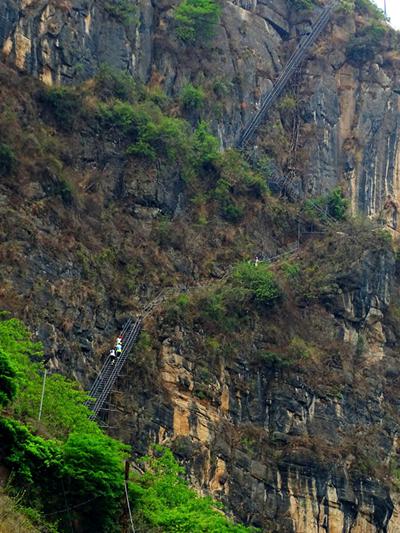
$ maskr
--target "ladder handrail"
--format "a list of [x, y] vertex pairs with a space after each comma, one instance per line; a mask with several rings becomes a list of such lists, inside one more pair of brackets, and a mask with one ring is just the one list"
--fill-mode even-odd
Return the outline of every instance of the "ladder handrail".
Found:
[[137, 322], [136, 321], [132, 329], [128, 334], [128, 338], [125, 344], [121, 354], [114, 362], [110, 365], [108, 375], [104, 378], [100, 393], [96, 399], [93, 409], [97, 404], [103, 393], [104, 389], [108, 386], [109, 382], [116, 370], [120, 371], [119, 370], [121, 365], [120, 364], [121, 360], [124, 360], [127, 349], [131, 347], [129, 342], [132, 336], [132, 332], [135, 331], [136, 326]]
[[[115, 382], [118, 377], [123, 366], [130, 352], [131, 351], [127, 349], [124, 354], [120, 356], [118, 363], [115, 364], [115, 368], [113, 370], [100, 394], [92, 408], [93, 413], [90, 418], [93, 420], [103, 407], [105, 401], [110, 393]], [[139, 329], [135, 336], [134, 341], [139, 333]], [[132, 348], [132, 345], [129, 347]]]
[[317, 19], [312, 29], [311, 33], [301, 40], [299, 45], [281, 72], [276, 82], [272, 88], [262, 99], [261, 107], [245, 127], [237, 144], [237, 148], [243, 148], [250, 139], [260, 124], [269, 109], [283, 91], [288, 81], [305, 56], [309, 48], [316, 40], [328, 22], [331, 14], [339, 0], [332, 0], [332, 2], [325, 7]]
[[[107, 370], [112, 364], [112, 359], [110, 355], [108, 355], [101, 369], [92, 385], [90, 390], [88, 394], [91, 398], [96, 398], [98, 390], [101, 385], [102, 381]], [[123, 327], [119, 336], [123, 337], [132, 323], [132, 318], [128, 318]], [[87, 405], [93, 402], [90, 398], [86, 403]]]
[[130, 329], [126, 335], [121, 355], [117, 357], [113, 364], [112, 363], [103, 376], [102, 384], [98, 391], [98, 395], [95, 399], [94, 403], [91, 406], [92, 414], [89, 419], [94, 419], [102, 408], [105, 402], [129, 355], [134, 344], [138, 337], [142, 327], [142, 319], [138, 318]]

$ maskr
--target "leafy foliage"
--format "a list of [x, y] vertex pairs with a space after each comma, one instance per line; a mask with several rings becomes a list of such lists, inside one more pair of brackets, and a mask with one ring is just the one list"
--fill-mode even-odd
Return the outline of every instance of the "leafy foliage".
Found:
[[328, 195], [305, 201], [306, 211], [311, 215], [316, 215], [319, 219], [324, 220], [328, 217], [331, 217], [339, 221], [345, 219], [348, 207], [348, 201], [344, 196], [340, 188], [334, 188]]
[[61, 472], [64, 479], [64, 484], [70, 503], [77, 505], [92, 495], [93, 499], [84, 510], [79, 510], [80, 520], [84, 521], [90, 530], [103, 531], [108, 533], [120, 531], [117, 519], [120, 512], [120, 504], [123, 493], [123, 473], [122, 466], [125, 455], [125, 448], [121, 443], [102, 434], [85, 434], [71, 433], [63, 448]]
[[243, 533], [257, 530], [235, 524], [216, 510], [219, 506], [209, 498], [198, 497], [193, 491], [189, 489], [183, 477], [184, 470], [179, 466], [170, 450], [156, 447], [155, 455], [142, 458], [143, 464], [145, 468], [145, 472], [142, 476], [136, 475], [129, 488], [135, 507], [136, 513], [141, 522], [149, 528], [154, 527], [165, 533], [192, 533], [196, 531], [206, 533]]
[[186, 110], [197, 110], [201, 108], [204, 104], [205, 98], [205, 93], [200, 87], [196, 87], [190, 83], [184, 85], [181, 91], [180, 96], [180, 100], [182, 108]]
[[355, 35], [350, 40], [346, 48], [346, 54], [348, 59], [357, 65], [361, 65], [368, 61], [372, 60], [380, 50], [382, 45], [382, 41], [386, 31], [386, 28], [379, 22], [375, 21], [364, 27]]
[[314, 6], [315, 5], [313, 1], [314, 0], [290, 0], [290, 4], [296, 9], [299, 10], [311, 10]]
[[14, 399], [17, 390], [16, 379], [16, 373], [10, 362], [8, 355], [0, 348], [0, 406], [4, 406]]
[[386, 20], [386, 18], [383, 10], [377, 7], [377, 6], [373, 1], [369, 0], [355, 0], [354, 4], [357, 11], [364, 15], [367, 15], [377, 20], [382, 21]]
[[214, 0], [183, 0], [175, 10], [174, 16], [176, 24], [176, 34], [182, 41], [193, 44], [196, 43], [209, 41], [215, 35], [215, 29], [219, 19], [221, 9], [218, 3]]
[[134, 80], [131, 75], [123, 71], [111, 68], [109, 65], [102, 65], [95, 77], [95, 94], [105, 100], [109, 98], [116, 98], [125, 101], [133, 102], [138, 92], [138, 89]]
[[0, 176], [7, 176], [12, 174], [16, 170], [17, 164], [17, 159], [14, 152], [11, 147], [4, 143], [0, 143]]
[[256, 264], [249, 262], [242, 262], [237, 265], [233, 273], [234, 280], [248, 293], [250, 297], [255, 299], [256, 301], [265, 305], [269, 305], [281, 297], [281, 292], [274, 275], [267, 264], [263, 263]]
[[[13, 416], [35, 426], [38, 412], [42, 386], [43, 364], [37, 360], [42, 358], [42, 349], [41, 344], [30, 342], [29, 333], [22, 323], [15, 319], [0, 321], [0, 353], [6, 353], [16, 374], [15, 383], [18, 388], [18, 395], [9, 409]], [[42, 418], [41, 422], [54, 437], [65, 440], [71, 430], [76, 430], [95, 433], [100, 431], [96, 424], [88, 420], [89, 410], [84, 404], [87, 395], [79, 390], [76, 384], [57, 374], [48, 375], [44, 400]]]
[[81, 98], [75, 89], [67, 87], [55, 87], [53, 88], [44, 88], [39, 95], [39, 99], [47, 108], [52, 114], [59, 128], [63, 130], [70, 131], [73, 127], [75, 118], [81, 108]]
[[221, 215], [227, 220], [235, 223], [240, 221], [244, 215], [244, 210], [242, 203], [238, 197], [246, 195], [262, 198], [267, 193], [267, 187], [266, 182], [260, 173], [254, 171], [246, 161], [244, 160], [239, 152], [235, 150], [227, 150], [214, 162], [219, 176], [213, 194], [220, 207]]
[[133, 0], [109, 0], [105, 5], [105, 10], [113, 16], [117, 20], [126, 26], [129, 26], [135, 23], [136, 17], [136, 8], [132, 1]]
[[[0, 418], [0, 455], [2, 463], [12, 471], [13, 482], [17, 489], [22, 489], [31, 506], [30, 514], [35, 517], [36, 522], [44, 524], [40, 517], [43, 512], [57, 519], [58, 526], [45, 526], [43, 532], [70, 531], [71, 523], [79, 523], [80, 531], [95, 531], [101, 533], [116, 533], [122, 530], [119, 521], [122, 510], [124, 483], [123, 463], [128, 451], [128, 447], [102, 433], [96, 424], [88, 420], [88, 410], [83, 404], [85, 397], [73, 383], [59, 376], [49, 376], [46, 391], [51, 400], [45, 407], [40, 429], [54, 438], [47, 438], [33, 433], [34, 422], [41, 390], [42, 351], [40, 345], [31, 341], [27, 330], [20, 321], [13, 319], [0, 321], [0, 393], [0, 400], [4, 403], [14, 400], [7, 408], [7, 413], [24, 419], [31, 427], [11, 418]], [[200, 498], [189, 488], [180, 475], [181, 471], [170, 451], [164, 451], [158, 462], [146, 458], [144, 462], [149, 464], [149, 471], [130, 486], [135, 498], [134, 503], [138, 519], [143, 519], [149, 527], [164, 527], [163, 531], [177, 531], [244, 532], [249, 530], [241, 526], [236, 526], [223, 516], [215, 512], [211, 499]], [[151, 340], [142, 334], [140, 347], [145, 348]], [[184, 306], [188, 303], [183, 299], [179, 304]], [[14, 399], [17, 387], [18, 383], [18, 397]]]
[[128, 155], [144, 157], [150, 159], [163, 158], [178, 165], [182, 172], [184, 178], [189, 179], [195, 176], [204, 166], [217, 157], [218, 153], [218, 140], [209, 133], [206, 123], [200, 122], [193, 133], [189, 123], [182, 119], [166, 116], [157, 105], [149, 101], [132, 105], [126, 102], [117, 101], [111, 105], [101, 105], [99, 110], [101, 119], [106, 126], [116, 128], [131, 141], [127, 150]]

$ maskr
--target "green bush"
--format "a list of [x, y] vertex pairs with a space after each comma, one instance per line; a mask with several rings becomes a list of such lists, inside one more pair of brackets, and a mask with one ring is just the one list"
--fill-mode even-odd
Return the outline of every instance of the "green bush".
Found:
[[136, 13], [136, 6], [132, 2], [132, 0], [110, 0], [106, 2], [104, 7], [107, 12], [117, 20], [127, 27], [135, 23], [137, 18]]
[[224, 296], [222, 292], [211, 292], [202, 302], [201, 309], [204, 316], [218, 323], [223, 322], [227, 315], [227, 310], [224, 299]]
[[313, 0], [289, 0], [291, 5], [296, 9], [299, 10], [312, 10], [315, 5]]
[[17, 385], [16, 383], [17, 379], [16, 372], [10, 362], [8, 355], [0, 347], [0, 406], [4, 406], [8, 404], [15, 397], [17, 389]]
[[138, 92], [138, 90], [135, 82], [131, 75], [123, 71], [115, 69], [107, 65], [102, 65], [95, 77], [95, 92], [101, 99], [116, 98], [123, 101], [129, 101], [133, 102]]
[[63, 130], [70, 131], [74, 124], [75, 120], [79, 113], [81, 108], [81, 98], [75, 89], [67, 87], [55, 87], [53, 88], [46, 88], [41, 91], [39, 95], [40, 100], [51, 112], [55, 120], [58, 127]]
[[192, 139], [192, 149], [193, 153], [192, 160], [192, 164], [195, 169], [199, 169], [217, 160], [219, 156], [219, 144], [218, 139], [209, 132], [208, 126], [205, 121], [200, 121], [195, 130]]
[[[0, 321], [0, 350], [7, 355], [16, 374], [16, 385], [18, 389], [18, 394], [9, 408], [9, 412], [16, 418], [35, 426], [38, 413], [42, 386], [43, 364], [40, 362], [42, 358], [42, 345], [30, 341], [29, 333], [21, 322], [15, 319]], [[66, 439], [71, 430], [78, 430], [95, 433], [100, 431], [96, 423], [88, 420], [89, 409], [83, 404], [87, 397], [85, 393], [79, 390], [77, 384], [56, 373], [48, 376], [46, 384], [46, 393], [44, 399], [41, 424], [45, 426], [50, 434], [59, 439]]]
[[305, 201], [305, 209], [309, 214], [318, 218], [323, 221], [330, 217], [331, 217], [339, 221], [345, 219], [349, 205], [348, 201], [344, 196], [340, 188], [334, 188], [328, 195]]
[[222, 178], [218, 180], [218, 181], [214, 191], [214, 198], [218, 201], [220, 208], [221, 214], [224, 218], [230, 222], [236, 223], [243, 219], [244, 211], [233, 196], [231, 187], [229, 183], [226, 179]]
[[219, 145], [217, 139], [209, 133], [207, 124], [201, 121], [193, 133], [188, 122], [182, 119], [166, 116], [155, 103], [149, 101], [134, 105], [125, 102], [117, 101], [110, 105], [101, 104], [99, 108], [99, 116], [104, 125], [119, 130], [130, 142], [127, 150], [127, 154], [151, 159], [162, 158], [177, 165], [180, 169], [184, 178], [188, 180], [198, 173], [203, 167], [217, 158]]
[[214, 36], [216, 27], [219, 20], [221, 8], [216, 0], [183, 0], [175, 10], [174, 17], [176, 25], [176, 34], [182, 41], [193, 44], [200, 42], [207, 42]]
[[299, 276], [301, 272], [301, 268], [299, 264], [295, 262], [288, 260], [281, 263], [280, 267], [283, 272], [288, 280], [296, 280]]
[[353, 63], [360, 66], [367, 62], [372, 60], [381, 49], [383, 40], [386, 30], [386, 29], [380, 22], [373, 22], [373, 23], [365, 27], [352, 37], [346, 47], [346, 57]]
[[328, 214], [337, 220], [343, 220], [346, 218], [346, 214], [348, 209], [349, 202], [344, 196], [342, 192], [339, 188], [334, 188], [328, 195], [326, 201], [327, 202]]
[[11, 147], [6, 144], [0, 143], [0, 176], [6, 176], [10, 175], [14, 173], [17, 167], [17, 159], [14, 152]]
[[268, 190], [266, 182], [262, 175], [252, 169], [248, 162], [244, 161], [242, 154], [236, 150], [230, 149], [222, 153], [216, 162], [216, 166], [219, 172], [220, 177], [233, 192], [237, 194], [250, 194], [258, 198], [262, 198]]
[[291, 359], [285, 354], [280, 353], [272, 351], [262, 351], [264, 352], [258, 353], [258, 357], [260, 361], [269, 367], [276, 368], [286, 368], [292, 366], [293, 363]]
[[386, 19], [385, 15], [383, 10], [377, 7], [377, 6], [373, 1], [369, 0], [354, 0], [354, 4], [356, 11], [360, 12], [361, 14], [369, 16], [379, 21], [385, 21]]
[[198, 496], [195, 492], [189, 489], [183, 476], [184, 471], [175, 460], [171, 451], [157, 446], [153, 456], [147, 456], [142, 459], [145, 471], [143, 475], [135, 474], [134, 478], [129, 485], [129, 489], [136, 517], [136, 521], [143, 525], [143, 531], [154, 528], [165, 533], [192, 533], [196, 532], [209, 533], [245, 533], [256, 532], [255, 528], [247, 528], [241, 525], [237, 525], [217, 510], [221, 506], [208, 497], [206, 498]]
[[279, 111], [286, 113], [290, 113], [296, 109], [298, 104], [296, 99], [294, 95], [292, 94], [288, 94], [281, 98], [278, 103], [278, 107]]
[[235, 268], [233, 272], [233, 279], [241, 287], [247, 291], [248, 295], [256, 301], [265, 305], [269, 305], [273, 303], [281, 297], [281, 291], [276, 281], [274, 274], [270, 269], [268, 264], [260, 263], [257, 265], [251, 262], [240, 262]]
[[40, 437], [32, 434], [28, 428], [15, 420], [7, 418], [0, 418], [0, 448], [2, 461], [12, 470], [16, 482], [21, 486], [27, 487], [31, 484], [35, 484], [32, 488], [34, 493], [40, 492], [42, 483], [46, 489], [46, 483], [48, 484], [48, 488], [52, 487], [56, 477], [55, 472], [59, 471], [62, 453], [60, 445], [56, 441]]
[[244, 195], [253, 196], [257, 198], [263, 198], [268, 191], [265, 179], [259, 173], [252, 170], [249, 164], [244, 160], [239, 152], [235, 150], [227, 150], [216, 158], [214, 164], [218, 173], [219, 178], [217, 181], [212, 195], [219, 205], [221, 216], [230, 222], [236, 223], [242, 220], [244, 213], [243, 202], [237, 196]]
[[194, 110], [198, 110], [203, 107], [205, 100], [205, 94], [202, 88], [193, 86], [193, 85], [189, 83], [184, 85], [181, 91], [180, 96], [180, 102], [183, 109], [190, 111]]
[[288, 347], [288, 354], [292, 360], [296, 361], [310, 358], [313, 352], [312, 347], [310, 347], [305, 340], [295, 335], [291, 340]]
[[0, 421], [0, 449], [2, 459], [8, 467], [12, 469], [15, 483], [26, 490], [28, 496], [42, 502], [44, 509], [63, 509], [66, 500], [71, 508], [78, 507], [77, 511], [71, 511], [66, 524], [59, 524], [67, 526], [69, 520], [73, 517], [80, 521], [84, 530], [108, 533], [120, 531], [116, 522], [121, 511], [121, 498], [123, 494], [123, 460], [125, 456], [125, 447], [117, 441], [101, 433], [97, 434], [71, 433], [64, 446], [53, 440], [34, 435], [28, 428], [15, 420], [3, 418]]
[[82, 523], [85, 531], [97, 531], [107, 533], [120, 532], [118, 518], [121, 511], [121, 503], [123, 495], [123, 461], [126, 456], [127, 448], [119, 442], [102, 434], [95, 435], [91, 434], [71, 433], [62, 450], [62, 458], [61, 473], [66, 494], [71, 507], [78, 505], [92, 496], [92, 500], [84, 507], [79, 509], [77, 516]]

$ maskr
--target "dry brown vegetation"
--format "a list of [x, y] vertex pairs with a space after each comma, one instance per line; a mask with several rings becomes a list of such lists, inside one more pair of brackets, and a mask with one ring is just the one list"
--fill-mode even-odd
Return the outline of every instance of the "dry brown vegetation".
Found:
[[30, 521], [21, 511], [17, 500], [10, 497], [0, 488], [0, 533], [39, 533], [39, 529], [32, 525]]

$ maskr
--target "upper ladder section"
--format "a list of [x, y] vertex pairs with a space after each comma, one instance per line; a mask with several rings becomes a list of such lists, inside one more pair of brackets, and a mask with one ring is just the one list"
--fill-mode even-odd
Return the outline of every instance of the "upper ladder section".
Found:
[[99, 374], [91, 388], [89, 395], [91, 399], [85, 403], [93, 412], [89, 419], [94, 419], [102, 409], [133, 347], [139, 336], [142, 326], [142, 319], [139, 318], [134, 322], [130, 319], [125, 325], [122, 331], [121, 335], [123, 339], [123, 348], [120, 356], [115, 358], [108, 356]]
[[237, 144], [237, 148], [244, 148], [251, 139], [258, 128], [263, 121], [268, 111], [282, 93], [291, 77], [299, 66], [306, 56], [310, 48], [315, 42], [328, 23], [333, 11], [338, 4], [340, 0], [332, 0], [322, 11], [314, 24], [311, 33], [305, 36], [301, 41], [299, 45], [282, 71], [272, 89], [263, 97], [260, 108], [245, 127]]

